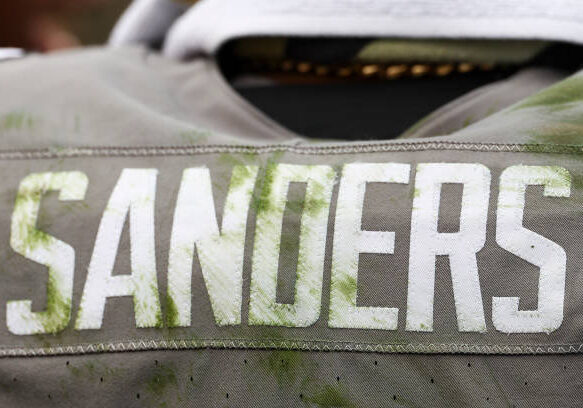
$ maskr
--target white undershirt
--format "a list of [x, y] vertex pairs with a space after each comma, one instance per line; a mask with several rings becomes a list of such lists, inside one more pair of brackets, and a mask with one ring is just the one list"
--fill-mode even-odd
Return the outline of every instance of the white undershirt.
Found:
[[[168, 57], [179, 58], [199, 54], [213, 54], [221, 44], [232, 38], [257, 35], [292, 36], [322, 36], [438, 38], [538, 39], [570, 42], [583, 44], [583, 1], [577, 0], [322, 0], [201, 0], [186, 11], [169, 0], [136, 0], [114, 31], [111, 41], [113, 45], [141, 42], [137, 32], [154, 31], [165, 40], [163, 51]], [[160, 23], [162, 10], [166, 10], [166, 20]]]

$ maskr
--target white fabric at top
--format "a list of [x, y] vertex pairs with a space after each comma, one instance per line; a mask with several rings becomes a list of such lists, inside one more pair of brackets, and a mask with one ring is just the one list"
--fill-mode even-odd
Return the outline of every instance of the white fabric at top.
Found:
[[115, 46], [137, 43], [142, 44], [154, 45], [161, 43], [170, 27], [174, 22], [189, 6], [170, 0], [134, 0], [134, 1], [119, 20], [112, 32], [109, 40], [109, 44]]
[[0, 61], [4, 60], [22, 58], [25, 54], [24, 50], [23, 50], [19, 48], [0, 48]]
[[[539, 39], [583, 43], [583, 0], [235, 0], [200, 0], [174, 23], [166, 37], [164, 52], [168, 57], [181, 58], [197, 54], [212, 54], [224, 42], [237, 37], [256, 35], [302, 36], [360, 36], [385, 37]], [[170, 0], [139, 0], [145, 2]]]

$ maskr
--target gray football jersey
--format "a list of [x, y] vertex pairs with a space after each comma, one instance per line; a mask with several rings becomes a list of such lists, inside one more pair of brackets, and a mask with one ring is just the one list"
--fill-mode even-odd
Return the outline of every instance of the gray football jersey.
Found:
[[455, 104], [417, 127], [416, 137], [377, 142], [314, 143], [279, 126], [243, 100], [223, 79], [212, 59], [173, 62], [139, 48], [110, 50], [97, 48], [0, 63], [0, 175], [0, 405], [4, 407], [244, 407], [483, 407], [577, 407], [582, 401], [583, 295], [581, 248], [583, 176], [581, 140], [583, 80], [579, 74], [548, 87], [557, 78], [548, 73], [528, 74], [498, 85], [506, 102], [492, 110], [477, 109], [484, 117], [457, 131], [448, 131], [447, 114], [455, 117], [448, 126], [459, 127]]

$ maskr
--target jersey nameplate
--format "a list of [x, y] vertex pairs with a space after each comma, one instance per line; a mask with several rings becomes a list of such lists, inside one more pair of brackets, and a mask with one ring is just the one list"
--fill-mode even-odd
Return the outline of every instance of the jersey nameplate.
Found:
[[[583, 213], [576, 183], [577, 169], [553, 158], [507, 156], [515, 159], [488, 163], [493, 153], [468, 153], [450, 162], [442, 151], [439, 160], [412, 161], [397, 154], [332, 163], [285, 160], [264, 160], [242, 156], [227, 163], [224, 157], [206, 163], [168, 158], [119, 161], [101, 175], [98, 169], [108, 166], [108, 158], [95, 158], [87, 169], [79, 159], [66, 161], [55, 171], [45, 164], [15, 180], [12, 208], [4, 206], [0, 216], [8, 219], [3, 252], [10, 272], [2, 278], [5, 321], [0, 337], [6, 350], [16, 345], [38, 348], [142, 339], [160, 342], [191, 340], [190, 346], [213, 346], [212, 341], [240, 341], [287, 345], [334, 344], [393, 345], [388, 351], [405, 351], [414, 344], [421, 351], [465, 351], [464, 346], [517, 346], [546, 347], [576, 345], [583, 340], [573, 333], [577, 310], [576, 285], [581, 273], [569, 258], [581, 256], [580, 245], [559, 237], [574, 236]], [[73, 233], [67, 236], [65, 226], [55, 232], [41, 222], [45, 203], [57, 209]], [[186, 164], [166, 172], [164, 160]], [[293, 261], [282, 266], [284, 252], [293, 253]], [[62, 206], [81, 209], [82, 216], [74, 216]], [[132, 301], [123, 303], [109, 303], [123, 297]], [[377, 302], [370, 293], [383, 295]]]

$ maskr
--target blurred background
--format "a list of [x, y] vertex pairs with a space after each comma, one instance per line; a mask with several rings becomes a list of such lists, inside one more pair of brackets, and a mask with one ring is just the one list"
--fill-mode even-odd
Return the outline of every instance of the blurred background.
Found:
[[111, 30], [119, 16], [132, 0], [0, 0], [0, 47], [12, 47], [23, 48], [30, 51], [48, 52], [59, 49], [75, 47], [83, 45], [101, 44], [106, 41]]

